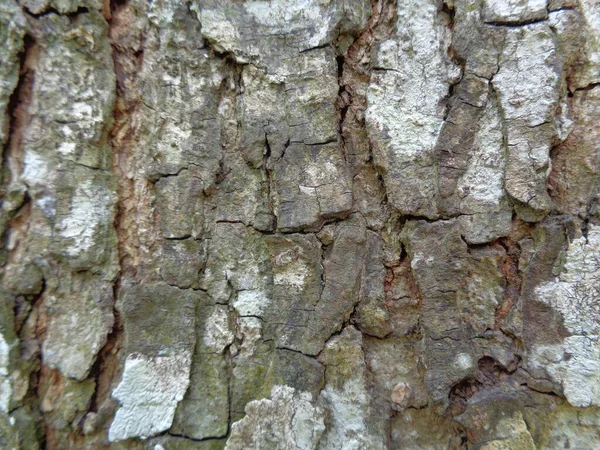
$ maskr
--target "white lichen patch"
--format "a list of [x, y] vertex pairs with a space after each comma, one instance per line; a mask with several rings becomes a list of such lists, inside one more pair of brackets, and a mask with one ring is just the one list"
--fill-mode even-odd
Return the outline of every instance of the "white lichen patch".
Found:
[[9, 358], [10, 348], [4, 337], [4, 335], [0, 332], [0, 375], [4, 376], [8, 375]]
[[420, 269], [424, 267], [432, 267], [435, 262], [435, 258], [432, 256], [427, 256], [421, 252], [416, 252], [411, 260], [411, 267], [414, 271]]
[[24, 156], [24, 168], [21, 176], [23, 181], [28, 185], [44, 184], [50, 182], [49, 178], [51, 173], [47, 163], [42, 156], [37, 153], [32, 151], [27, 151]]
[[8, 413], [10, 409], [10, 403], [12, 396], [12, 388], [10, 380], [7, 378], [0, 376], [0, 412]]
[[217, 353], [222, 354], [226, 347], [234, 341], [234, 335], [229, 323], [229, 315], [226, 307], [217, 305], [213, 308], [206, 322], [203, 338], [203, 343], [207, 350]]
[[405, 212], [415, 214], [435, 215], [431, 205], [435, 192], [435, 176], [432, 159], [435, 145], [444, 120], [443, 98], [448, 94], [449, 85], [458, 80], [460, 69], [451, 63], [447, 56], [446, 48], [448, 44], [447, 30], [437, 18], [438, 3], [432, 0], [398, 1], [397, 11], [398, 15], [396, 34], [392, 42], [382, 42], [374, 63], [377, 69], [372, 75], [367, 97], [368, 101], [366, 120], [370, 139], [374, 146], [375, 163], [385, 169], [384, 180], [388, 189], [388, 195], [392, 204]]
[[463, 214], [459, 219], [463, 226], [463, 235], [468, 242], [477, 243], [488, 242], [498, 237], [507, 235], [510, 231], [512, 216], [512, 211], [505, 198], [504, 179], [504, 173], [506, 166], [506, 154], [503, 140], [502, 123], [497, 105], [493, 101], [488, 101], [478, 126], [469, 163], [465, 172], [457, 181], [456, 192], [459, 201], [460, 209]]
[[68, 240], [66, 247], [66, 253], [72, 257], [77, 257], [89, 251], [96, 245], [96, 234], [99, 228], [112, 221], [112, 213], [113, 193], [105, 188], [95, 184], [90, 180], [86, 180], [77, 187], [72, 200], [70, 213], [60, 221], [57, 230], [62, 237]]
[[303, 290], [305, 282], [310, 273], [310, 269], [307, 264], [306, 259], [302, 257], [302, 247], [295, 246], [273, 256], [274, 268], [274, 274], [273, 279], [274, 285], [281, 285], [296, 290]]
[[62, 142], [58, 147], [58, 152], [65, 156], [69, 156], [74, 154], [76, 150], [76, 143], [72, 142]]
[[486, 22], [515, 23], [536, 20], [541, 20], [547, 16], [547, 0], [486, 0], [484, 8], [484, 17]]
[[590, 225], [587, 238], [583, 236], [571, 242], [564, 256], [564, 263], [561, 273], [554, 281], [540, 285], [536, 290], [538, 297], [544, 302], [550, 305], [563, 315], [565, 327], [572, 333], [576, 335], [600, 335], [600, 227]]
[[509, 125], [509, 144], [510, 146], [511, 129], [515, 126], [510, 122], [515, 121], [515, 125], [521, 124], [531, 127], [538, 126], [547, 121], [554, 115], [559, 95], [557, 87], [559, 78], [555, 68], [556, 58], [555, 42], [552, 33], [546, 23], [528, 25], [520, 28], [507, 28], [506, 48], [501, 58], [499, 71], [494, 77], [492, 84], [498, 91], [503, 114]]
[[488, 212], [490, 208], [498, 209], [501, 200], [504, 196], [504, 185], [505, 151], [503, 145], [502, 125], [498, 110], [492, 102], [488, 102], [475, 137], [474, 150], [468, 168], [457, 183], [457, 193], [461, 200], [461, 206], [465, 213]]
[[10, 353], [10, 347], [6, 341], [3, 334], [0, 332], [0, 411], [7, 413], [9, 410], [12, 393], [12, 388], [10, 378], [8, 377], [9, 373]]
[[456, 356], [455, 360], [455, 364], [462, 370], [469, 370], [473, 368], [473, 361], [472, 357], [468, 354], [464, 353], [461, 353]]
[[[203, 36], [211, 40], [217, 49], [234, 53], [237, 61], [246, 62], [252, 59], [260, 61], [260, 65], [273, 63], [272, 48], [268, 45], [273, 42], [268, 38], [288, 37], [285, 47], [276, 50], [288, 51], [293, 55], [301, 51], [322, 46], [331, 40], [336, 27], [342, 18], [346, 19], [345, 25], [365, 25], [369, 9], [364, 2], [347, 1], [295, 0], [273, 0], [268, 2], [260, 1], [244, 2], [235, 15], [230, 8], [219, 6], [199, 7], [193, 4], [192, 9], [197, 11], [202, 27]], [[246, 28], [251, 30], [254, 35], [263, 36], [265, 40], [248, 39]], [[277, 63], [289, 63], [285, 57]], [[291, 73], [290, 69], [285, 69], [283, 73]]]
[[310, 271], [307, 265], [301, 262], [297, 262], [290, 267], [288, 267], [285, 271], [279, 272], [274, 275], [274, 285], [282, 285], [297, 289], [303, 289], [305, 281], [310, 272]]
[[127, 357], [121, 382], [111, 395], [120, 403], [120, 407], [110, 428], [108, 438], [112, 442], [138, 437], [144, 439], [167, 430], [171, 427], [177, 405], [183, 398], [189, 384], [191, 361], [191, 354], [187, 352], [177, 352], [169, 356], [146, 356], [139, 354], [131, 354]]
[[596, 406], [600, 405], [600, 247], [600, 227], [590, 225], [587, 238], [583, 236], [573, 241], [564, 256], [564, 265], [560, 275], [553, 281], [541, 285], [535, 290], [539, 300], [551, 306], [562, 315], [564, 325], [572, 335], [568, 337], [560, 344], [535, 347], [531, 356], [532, 364], [539, 367], [546, 367], [547, 372], [557, 381], [562, 383], [565, 395], [571, 405], [579, 407]]
[[56, 200], [53, 193], [48, 192], [53, 185], [55, 176], [50, 169], [47, 162], [38, 152], [26, 150], [23, 161], [23, 171], [20, 177], [22, 182], [26, 185], [35, 190], [37, 194], [34, 199], [35, 204], [47, 218], [53, 218], [56, 214]]
[[[332, 17], [324, 13], [322, 6], [326, 5], [330, 2], [324, 2], [312, 0], [303, 0], [299, 1], [293, 0], [275, 0], [268, 2], [258, 2], [254, 1], [245, 3], [245, 7], [248, 12], [254, 16], [257, 22], [272, 29], [272, 33], [288, 34], [305, 33], [309, 30], [314, 29], [312, 36], [308, 37], [305, 45], [309, 48], [318, 46], [323, 44], [326, 40], [332, 27], [330, 23]], [[314, 27], [317, 22], [321, 26]]]
[[555, 380], [561, 383], [565, 396], [570, 404], [576, 407], [600, 406], [600, 343], [598, 337], [582, 336], [572, 336], [565, 339], [562, 345], [535, 346], [530, 356], [530, 362], [534, 367], [545, 368], [547, 373]]
[[267, 448], [307, 450], [315, 449], [325, 428], [324, 419], [325, 415], [323, 409], [318, 406], [313, 405], [311, 393], [297, 391], [293, 388], [283, 385], [277, 385], [271, 389], [271, 398], [252, 401], [246, 405], [246, 416], [232, 425], [231, 434], [225, 447], [226, 450], [258, 449]]
[[240, 37], [238, 31], [227, 18], [224, 12], [217, 9], [213, 10], [206, 8], [199, 8], [194, 2], [190, 8], [197, 13], [202, 25], [202, 31], [203, 35], [214, 41], [215, 49], [222, 51], [228, 51], [235, 52], [237, 57], [237, 61], [242, 62], [246, 61], [241, 56], [238, 42]]
[[239, 314], [243, 316], [259, 316], [263, 314], [271, 302], [270, 300], [264, 292], [260, 290], [242, 290], [237, 293], [237, 297], [233, 302], [233, 306], [237, 312]]
[[[381, 60], [377, 54], [376, 66], [387, 70], [377, 76], [369, 87], [368, 100], [367, 121], [370, 126], [380, 131], [389, 133], [391, 151], [389, 158], [397, 158], [402, 162], [407, 162], [433, 149], [443, 121], [443, 110], [440, 106], [440, 100], [447, 95], [449, 82], [460, 73], [444, 58], [443, 25], [435, 23], [434, 17], [438, 6], [434, 1], [420, 0], [416, 1], [401, 1], [398, 5], [398, 14], [397, 37], [394, 42], [382, 44]], [[386, 63], [393, 63], [393, 67], [386, 67]]]
[[526, 26], [507, 29], [505, 48], [500, 59], [498, 72], [492, 82], [499, 95], [500, 104], [506, 128], [508, 151], [505, 185], [507, 192], [514, 198], [536, 210], [548, 210], [549, 200], [547, 193], [547, 177], [550, 171], [549, 158], [549, 151], [557, 135], [555, 118], [559, 103], [560, 79], [556, 69], [558, 61], [553, 33], [547, 23], [536, 23]]
[[340, 449], [357, 450], [369, 447], [369, 436], [365, 420], [365, 410], [368, 406], [368, 399], [366, 393], [366, 387], [363, 380], [354, 377], [349, 379], [344, 385], [342, 390], [327, 387], [323, 390], [322, 395], [332, 413], [332, 423], [326, 434], [326, 439], [320, 448], [327, 449]]
[[326, 368], [326, 384], [320, 395], [330, 413], [331, 421], [318, 447], [323, 450], [384, 450], [386, 446], [382, 436], [375, 433], [367, 423], [367, 419], [373, 415], [371, 394], [368, 389], [366, 377], [366, 366], [362, 349], [362, 337], [359, 332], [352, 327], [347, 327], [340, 335], [333, 338], [328, 342], [321, 355]]

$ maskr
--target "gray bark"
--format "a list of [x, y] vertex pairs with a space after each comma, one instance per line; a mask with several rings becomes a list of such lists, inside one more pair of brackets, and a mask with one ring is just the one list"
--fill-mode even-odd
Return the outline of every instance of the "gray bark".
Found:
[[593, 0], [256, 0], [0, 0], [0, 138], [3, 148], [0, 189], [0, 447], [14, 449], [434, 449], [600, 449], [600, 8]]

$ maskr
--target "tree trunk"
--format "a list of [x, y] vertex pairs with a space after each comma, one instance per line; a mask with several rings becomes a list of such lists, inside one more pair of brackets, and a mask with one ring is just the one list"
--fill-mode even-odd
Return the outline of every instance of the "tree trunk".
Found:
[[0, 0], [0, 139], [3, 144], [0, 231], [0, 447], [10, 449], [440, 449], [600, 449], [600, 5], [592, 0], [47, 0]]

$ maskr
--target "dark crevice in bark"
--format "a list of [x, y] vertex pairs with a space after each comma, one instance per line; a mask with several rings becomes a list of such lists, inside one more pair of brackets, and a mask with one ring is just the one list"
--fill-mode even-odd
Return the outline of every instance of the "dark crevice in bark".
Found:
[[517, 28], [547, 22], [548, 20], [546, 17], [541, 19], [537, 19], [518, 21], [492, 21], [484, 22], [485, 25], [490, 26], [500, 27], [513, 28]]
[[588, 91], [600, 86], [600, 82], [596, 82], [598, 83], [591, 83], [583, 87], [577, 88], [571, 93], [571, 97], [574, 92], [583, 91]]
[[[443, 122], [446, 122], [452, 108], [455, 99], [456, 89], [461, 83], [464, 77], [465, 73], [466, 60], [459, 55], [451, 45], [448, 45], [447, 52], [448, 56], [453, 63], [461, 68], [459, 79], [448, 86], [448, 93], [445, 99], [446, 106], [443, 118]], [[449, 5], [445, 0], [442, 4], [441, 12], [445, 27], [452, 31], [454, 29], [455, 19], [455, 12], [454, 5]]]
[[474, 377], [465, 379], [456, 384], [450, 389], [448, 413], [453, 417], [460, 415], [466, 410], [468, 401], [479, 392], [485, 389], [489, 389], [509, 378], [509, 376], [516, 372], [517, 367], [508, 368], [502, 365], [500, 362], [489, 356], [484, 356], [479, 359], [476, 373]]
[[[453, 107], [454, 101], [456, 100], [455, 93], [457, 87], [459, 87], [463, 79], [465, 71], [464, 68], [464, 61], [461, 61], [461, 74], [459, 78], [456, 82], [449, 84], [448, 89], [448, 93], [445, 98], [445, 110], [443, 118], [444, 125], [447, 122], [456, 125], [448, 120], [448, 118]], [[459, 100], [463, 103], [467, 103], [465, 101]], [[449, 50], [450, 53], [450, 47]]]
[[263, 157], [263, 167], [265, 179], [267, 204], [269, 212], [272, 218], [272, 229], [275, 230], [277, 229], [277, 217], [274, 212], [274, 201], [272, 189], [273, 177], [273, 169], [271, 161], [271, 157], [272, 153], [271, 148], [269, 141], [268, 133], [265, 131], [265, 149]]
[[444, 17], [445, 15], [445, 17], [447, 21], [447, 27], [451, 30], [455, 29], [454, 28], [455, 20], [455, 16], [456, 12], [454, 4], [450, 4], [446, 1], [443, 1], [441, 8], [441, 12]]
[[226, 438], [228, 436], [223, 436], [200, 438], [201, 439], [196, 438], [192, 438], [188, 436], [174, 433], [172, 432], [167, 432], [158, 436], [170, 436], [179, 438], [184, 439], [188, 441], [195, 442], [204, 442], [208, 443], [213, 442], [223, 442]]
[[337, 139], [332, 139], [321, 142], [311, 142], [307, 143], [307, 142], [303, 140], [301, 141], [291, 141], [292, 144], [303, 144], [307, 146], [307, 147], [316, 146], [322, 146], [330, 144], [337, 143], [339, 139], [335, 138]]
[[[232, 411], [233, 403], [232, 386], [234, 378], [233, 375], [234, 360], [234, 356], [232, 352], [233, 345], [235, 344], [239, 345], [238, 338], [238, 330], [236, 329], [235, 337], [234, 338], [234, 342], [227, 347], [224, 353], [226, 363], [227, 385], [227, 398], [228, 410], [227, 425], [226, 438], [230, 435], [231, 431], [232, 421]], [[237, 329], [237, 321], [235, 318], [235, 310], [230, 305], [230, 315], [234, 316], [233, 322]]]
[[301, 54], [316, 50], [323, 49], [331, 47], [331, 45], [328, 41], [327, 43], [313, 47], [301, 50], [298, 52]]
[[524, 387], [530, 390], [539, 394], [549, 395], [550, 396], [561, 399], [564, 397], [558, 394], [553, 391], [545, 391], [537, 389], [531, 386], [527, 383], [521, 383], [520, 386]]
[[[297, 354], [311, 358], [316, 359], [316, 355], [312, 354], [305, 353], [300, 350], [294, 349], [289, 347], [281, 346], [275, 346], [276, 349], [281, 350], [282, 350]], [[263, 340], [263, 342], [267, 342], [270, 340]]]
[[[99, 352], [88, 378], [94, 379], [96, 383], [96, 387], [92, 396], [88, 410], [90, 412], [98, 413], [110, 396], [111, 387], [118, 363], [118, 353], [122, 347], [123, 333], [123, 324], [121, 316], [115, 308], [113, 312], [114, 318], [114, 323], [111, 333], [108, 334], [106, 343]], [[115, 285], [113, 290], [115, 302], [117, 300], [120, 287], [120, 279]]]
[[[119, 239], [119, 257], [120, 271], [113, 287], [113, 295], [116, 302], [123, 279], [139, 277], [136, 260], [139, 244], [136, 240], [134, 182], [128, 174], [132, 163], [131, 147], [137, 132], [131, 120], [142, 103], [131, 90], [144, 56], [143, 44], [136, 50], [125, 46], [116, 40], [112, 40], [115, 69], [117, 76], [117, 102], [114, 113], [114, 125], [109, 137], [113, 150], [113, 169], [118, 182], [118, 201], [115, 225]], [[382, 0], [373, 2], [373, 16], [368, 25], [343, 54], [337, 56], [338, 98], [336, 104], [339, 116], [339, 140], [307, 145], [324, 145], [339, 142], [348, 166], [352, 164], [350, 150], [353, 133], [366, 132], [365, 120], [366, 98], [362, 93], [370, 81], [372, 52], [377, 42], [386, 38], [385, 29], [391, 20], [384, 12], [386, 8], [394, 8], [393, 2]], [[468, 253], [475, 255], [476, 251], [501, 246], [507, 254], [499, 262], [505, 281], [503, 300], [495, 311], [495, 327], [468, 339], [485, 338], [503, 333], [520, 345], [519, 338], [502, 328], [504, 320], [519, 304], [523, 279], [519, 262], [522, 251], [519, 243], [522, 236], [512, 233], [507, 237], [480, 244], [472, 244], [462, 237]], [[118, 310], [114, 309], [115, 323], [91, 370], [90, 376], [97, 384], [88, 411], [97, 413], [103, 408], [103, 401], [110, 400], [110, 392], [118, 375], [119, 353], [123, 338], [123, 326]], [[516, 370], [513, 366], [505, 367], [491, 357], [481, 357], [475, 376], [464, 379], [452, 387], [449, 394], [451, 417], [464, 412], [468, 401], [481, 390], [493, 387]], [[357, 295], [357, 301], [345, 313], [340, 325], [326, 340], [325, 344], [343, 333], [347, 326], [354, 325], [366, 339], [383, 340], [396, 339], [404, 343], [415, 343], [428, 340], [421, 329], [421, 315], [414, 330], [400, 338], [391, 331], [381, 336], [360, 330], [357, 311], [361, 298]], [[241, 72], [247, 63], [240, 63], [233, 52], [219, 51], [215, 43], [205, 39], [205, 46], [211, 56], [226, 61], [227, 81], [223, 82], [221, 95], [233, 96], [232, 89], [227, 83], [233, 80], [235, 96], [242, 95]], [[419, 309], [423, 301], [406, 251], [402, 248], [399, 261], [387, 262], [384, 291], [387, 305], [395, 275], [394, 268], [407, 266], [406, 276], [411, 296], [417, 299]], [[455, 219], [460, 214], [437, 217], [406, 215], [395, 212], [392, 216], [386, 215], [383, 226], [390, 235], [397, 235], [408, 221], [425, 221], [429, 223]], [[274, 230], [277, 226], [272, 195], [273, 160], [269, 135], [265, 130], [262, 161], [269, 211], [275, 219]], [[233, 410], [233, 371], [236, 348], [243, 340], [238, 329], [234, 343], [226, 347], [225, 356], [227, 363], [227, 390], [229, 413], [226, 437], [230, 435]], [[377, 167], [372, 143], [368, 141], [368, 153], [353, 169], [358, 173], [360, 167], [374, 170], [384, 194], [383, 205], [388, 203], [384, 180], [384, 167]], [[332, 217], [322, 218], [315, 226], [277, 232], [282, 235], [289, 234], [313, 235], [328, 225], [341, 223], [348, 218], [349, 210]], [[461, 80], [448, 86], [447, 107], [444, 117], [446, 122], [453, 100], [466, 102], [457, 98], [458, 86], [463, 78], [465, 61], [459, 60], [450, 45], [448, 52], [451, 59], [462, 67]], [[325, 268], [333, 243], [321, 238], [319, 303], [326, 284]], [[117, 26], [122, 9], [128, 7], [128, 1], [113, 0], [109, 22], [111, 29]], [[455, 11], [449, 2], [443, 2], [437, 12], [443, 15], [449, 29], [454, 29]], [[231, 171], [223, 155], [216, 175], [216, 185], [229, 180]], [[218, 220], [214, 223], [240, 224], [264, 235], [274, 235], [276, 231], [258, 230], [251, 223], [235, 220]], [[195, 439], [173, 433], [166, 432], [158, 436], [166, 438], [172, 436], [197, 442], [220, 441], [219, 437]], [[15, 128], [17, 108], [12, 98], [9, 108], [11, 119], [11, 132]], [[487, 23], [491, 26], [516, 27], [544, 21], [518, 23]], [[451, 344], [466, 339], [448, 336], [431, 341], [447, 340]], [[336, 46], [329, 43], [304, 50], [299, 53]], [[277, 348], [315, 358], [300, 351], [287, 347]], [[236, 323], [238, 318], [229, 298], [230, 312]], [[504, 145], [507, 149], [505, 123], [502, 117]], [[10, 135], [6, 148], [12, 146], [12, 141], [21, 137]], [[419, 361], [421, 379], [425, 374], [425, 366]], [[38, 389], [38, 373], [30, 385]], [[587, 239], [587, 218], [581, 228]], [[73, 17], [88, 11], [84, 8], [72, 13]], [[34, 17], [58, 13], [52, 9]], [[159, 174], [157, 179], [179, 175], [175, 174]], [[360, 53], [368, 54], [368, 63], [364, 63]], [[365, 364], [370, 372], [365, 349], [363, 344]], [[190, 235], [166, 240], [191, 239]], [[490, 82], [490, 96], [497, 95]], [[237, 111], [238, 133], [242, 125]], [[232, 297], [236, 295], [232, 285], [228, 282]], [[77, 433], [81, 433], [84, 422], [82, 418]], [[467, 445], [467, 436], [461, 435], [463, 445]], [[593, 89], [597, 83], [577, 90]], [[537, 391], [526, 383], [520, 383], [523, 387]], [[274, 343], [275, 339], [261, 339], [262, 342]], [[457, 294], [452, 290], [440, 291], [447, 294]], [[36, 391], [33, 395], [37, 400], [42, 394]], [[514, 354], [519, 367], [521, 356]], [[256, 318], [264, 322], [261, 316], [239, 316]], [[35, 301], [40, 309], [41, 295]], [[39, 318], [41, 337], [43, 318]], [[387, 407], [390, 399], [382, 398]], [[386, 37], [392, 37], [391, 26]], [[22, 89], [20, 80], [16, 93]], [[513, 225], [519, 220], [513, 215]], [[352, 211], [364, 216], [362, 211]], [[49, 436], [55, 431], [48, 429]], [[400, 413], [392, 412], [390, 417]]]
[[[27, 185], [17, 186], [17, 198], [10, 199], [10, 185], [17, 181], [23, 170], [23, 144], [26, 128], [30, 120], [30, 108], [38, 51], [38, 44], [28, 23], [23, 39], [23, 47], [18, 56], [18, 77], [16, 85], [10, 95], [5, 113], [7, 118], [6, 139], [2, 149], [2, 168], [0, 188], [0, 198], [2, 205], [0, 224], [0, 259], [4, 264], [23, 251], [18, 247], [28, 244], [32, 202]], [[14, 298], [13, 311], [13, 326], [18, 339], [18, 356], [23, 363], [21, 377], [28, 377], [26, 389], [20, 401], [13, 405], [9, 404], [7, 412], [11, 415], [20, 408], [32, 415], [37, 430], [42, 429], [44, 421], [40, 409], [41, 390], [40, 385], [42, 362], [41, 347], [45, 334], [45, 317], [43, 313], [44, 296], [47, 290], [46, 278], [42, 278], [38, 292], [22, 295], [18, 292], [9, 293], [2, 301], [7, 301], [9, 295]], [[40, 445], [46, 445], [45, 433], [40, 432], [38, 437]], [[2, 266], [1, 275], [2, 283], [15, 280], [7, 280]], [[8, 235], [12, 235], [12, 249], [8, 245]], [[4, 440], [6, 435], [0, 432], [0, 441]], [[9, 388], [9, 398], [13, 395]], [[3, 395], [7, 394], [4, 386]]]
[[4, 196], [6, 187], [22, 171], [22, 143], [26, 126], [29, 119], [28, 110], [32, 97], [32, 91], [35, 73], [34, 69], [38, 51], [38, 45], [33, 35], [26, 33], [23, 40], [23, 49], [19, 55], [18, 82], [9, 99], [6, 114], [9, 119], [6, 142], [3, 148], [3, 184], [0, 197]]
[[339, 112], [338, 123], [338, 133], [344, 158], [344, 161], [347, 165], [348, 157], [344, 134], [344, 123], [351, 100], [350, 95], [347, 91], [343, 83], [345, 57], [341, 55], [336, 56], [337, 70], [337, 75], [339, 88], [338, 89], [338, 97], [337, 108]]
[[516, 243], [505, 244], [505, 239], [498, 242], [505, 248], [506, 254], [502, 262], [501, 269], [506, 281], [502, 303], [496, 308], [495, 319], [495, 325], [496, 329], [503, 329], [502, 322], [519, 301], [522, 283], [522, 275], [519, 266], [519, 261], [521, 254], [521, 250]]
[[[117, 235], [117, 257], [120, 269], [113, 283], [113, 325], [105, 343], [98, 353], [88, 378], [95, 380], [95, 388], [85, 415], [81, 419], [76, 434], [76, 439], [81, 439], [88, 420], [95, 422], [91, 415], [100, 417], [100, 423], [115, 413], [116, 403], [110, 396], [114, 381], [118, 377], [120, 352], [123, 345], [123, 322], [116, 305], [121, 289], [122, 281], [125, 277], [134, 278], [136, 273], [135, 256], [131, 254], [131, 249], [137, 247], [131, 240], [135, 230], [127, 229], [132, 212], [126, 202], [134, 191], [133, 180], [128, 177], [126, 172], [130, 157], [129, 153], [135, 133], [130, 119], [139, 104], [129, 91], [136, 72], [141, 66], [144, 51], [131, 49], [119, 42], [115, 29], [125, 25], [121, 22], [124, 9], [128, 7], [128, 1], [111, 1], [110, 6], [110, 14], [104, 14], [108, 17], [109, 32], [116, 80], [116, 99], [113, 114], [112, 126], [108, 134], [108, 143], [112, 148], [112, 171], [115, 175], [118, 197], [113, 225]], [[86, 427], [93, 433], [105, 431], [92, 424]]]
[[87, 7], [80, 6], [76, 10], [68, 12], [61, 12], [53, 7], [48, 7], [43, 11], [38, 13], [34, 13], [30, 11], [27, 7], [23, 7], [23, 11], [27, 14], [33, 18], [38, 19], [49, 15], [54, 14], [61, 16], [67, 17], [73, 21], [78, 15], [90, 13]]
[[552, 199], [554, 199], [561, 194], [561, 184], [565, 184], [567, 175], [566, 176], [564, 161], [561, 165], [559, 162], [559, 157], [564, 150], [562, 144], [567, 141], [568, 137], [564, 141], [552, 146], [549, 153], [550, 167], [550, 174], [548, 175], [547, 186], [547, 190], [548, 196]]
[[131, 217], [135, 210], [135, 206], [131, 204], [135, 190], [134, 181], [128, 174], [129, 167], [132, 163], [131, 148], [136, 138], [136, 130], [131, 120], [139, 105], [139, 99], [131, 90], [134, 86], [137, 74], [143, 62], [143, 37], [140, 38], [140, 45], [138, 49], [128, 47], [127, 43], [119, 42], [119, 30], [129, 25], [125, 16], [128, 1], [111, 1], [111, 18], [109, 22], [109, 36], [113, 50], [113, 58], [117, 80], [117, 96], [114, 113], [114, 121], [112, 129], [109, 135], [109, 142], [112, 147], [113, 169], [117, 182], [117, 189], [118, 199], [115, 220], [115, 227], [118, 238], [119, 261], [121, 266], [120, 277], [134, 278], [137, 271], [136, 262], [137, 256], [133, 252], [140, 246], [135, 240], [137, 225], [135, 219]]
[[[362, 167], [372, 167], [377, 177], [379, 186], [384, 193], [382, 203], [382, 207], [388, 203], [382, 171], [376, 166], [373, 155], [372, 144], [367, 134], [365, 116], [367, 104], [365, 94], [365, 87], [369, 84], [372, 70], [371, 66], [372, 54], [377, 43], [391, 36], [395, 19], [395, 1], [377, 0], [371, 3], [371, 15], [364, 30], [362, 30], [345, 52], [337, 55], [338, 81], [339, 87], [337, 107], [339, 114], [339, 133], [344, 157], [347, 164], [351, 163], [352, 174], [353, 179], [362, 172]], [[360, 142], [362, 134], [366, 137], [367, 151], [366, 160], [362, 163], [353, 160], [361, 156], [354, 153], [354, 142]], [[338, 36], [338, 47], [342, 40], [343, 36]], [[353, 204], [353, 211], [362, 213]]]
[[[208, 50], [211, 56], [211, 57], [222, 60], [232, 67], [239, 68], [241, 73], [241, 70], [244, 66], [251, 65], [258, 68], [254, 63], [250, 62], [240, 62], [234, 52], [223, 49], [221, 49], [219, 45], [210, 38], [203, 36], [202, 37], [204, 40], [204, 48]], [[188, 9], [191, 14], [200, 22], [195, 12], [189, 8]], [[237, 85], [239, 88], [239, 79]]]
[[408, 222], [419, 221], [423, 221], [429, 223], [436, 223], [442, 221], [449, 221], [457, 218], [463, 215], [467, 216], [470, 214], [462, 214], [452, 215], [437, 217], [422, 216], [418, 215], [404, 214], [400, 214], [400, 226], [404, 226]]
[[191, 167], [202, 167], [201, 165], [191, 162], [189, 162], [187, 166], [180, 167], [177, 171], [171, 172], [162, 172], [158, 171], [154, 173], [149, 176], [148, 180], [154, 184], [164, 178], [168, 178], [175, 177], [179, 176], [183, 171], [187, 171], [191, 169]]

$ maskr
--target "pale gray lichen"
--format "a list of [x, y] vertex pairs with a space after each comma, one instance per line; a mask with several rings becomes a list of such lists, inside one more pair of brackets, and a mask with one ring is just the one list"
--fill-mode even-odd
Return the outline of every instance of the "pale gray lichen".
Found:
[[11, 448], [51, 448], [237, 449], [511, 448], [598, 447], [600, 362], [598, 292], [598, 228], [600, 7], [593, 0], [350, 0], [194, 1], [6, 0], [0, 6], [0, 140], [3, 144], [0, 235], [0, 442]]
[[224, 449], [229, 450], [255, 449], [260, 450], [274, 449], [282, 450], [292, 448], [300, 450], [312, 450], [317, 448], [317, 444], [325, 428], [324, 420], [325, 414], [322, 408], [313, 404], [311, 393], [299, 392], [289, 386], [279, 385], [272, 388], [270, 398], [252, 401], [246, 405], [246, 417], [232, 424], [231, 433]]
[[560, 275], [553, 281], [540, 285], [536, 290], [537, 297], [545, 303], [550, 305], [562, 315], [565, 327], [572, 335], [565, 338], [562, 344], [534, 347], [531, 357], [532, 365], [545, 367], [549, 375], [561, 383], [567, 400], [575, 407], [600, 406], [600, 294], [599, 290], [600, 272], [600, 228], [590, 224], [587, 237], [582, 236], [570, 243]]
[[127, 357], [121, 382], [111, 395], [121, 404], [110, 427], [108, 438], [111, 442], [137, 437], [144, 439], [158, 434], [171, 428], [177, 405], [183, 398], [189, 383], [191, 356], [188, 352], [175, 352], [171, 355], [150, 357], [139, 354], [132, 354]]

